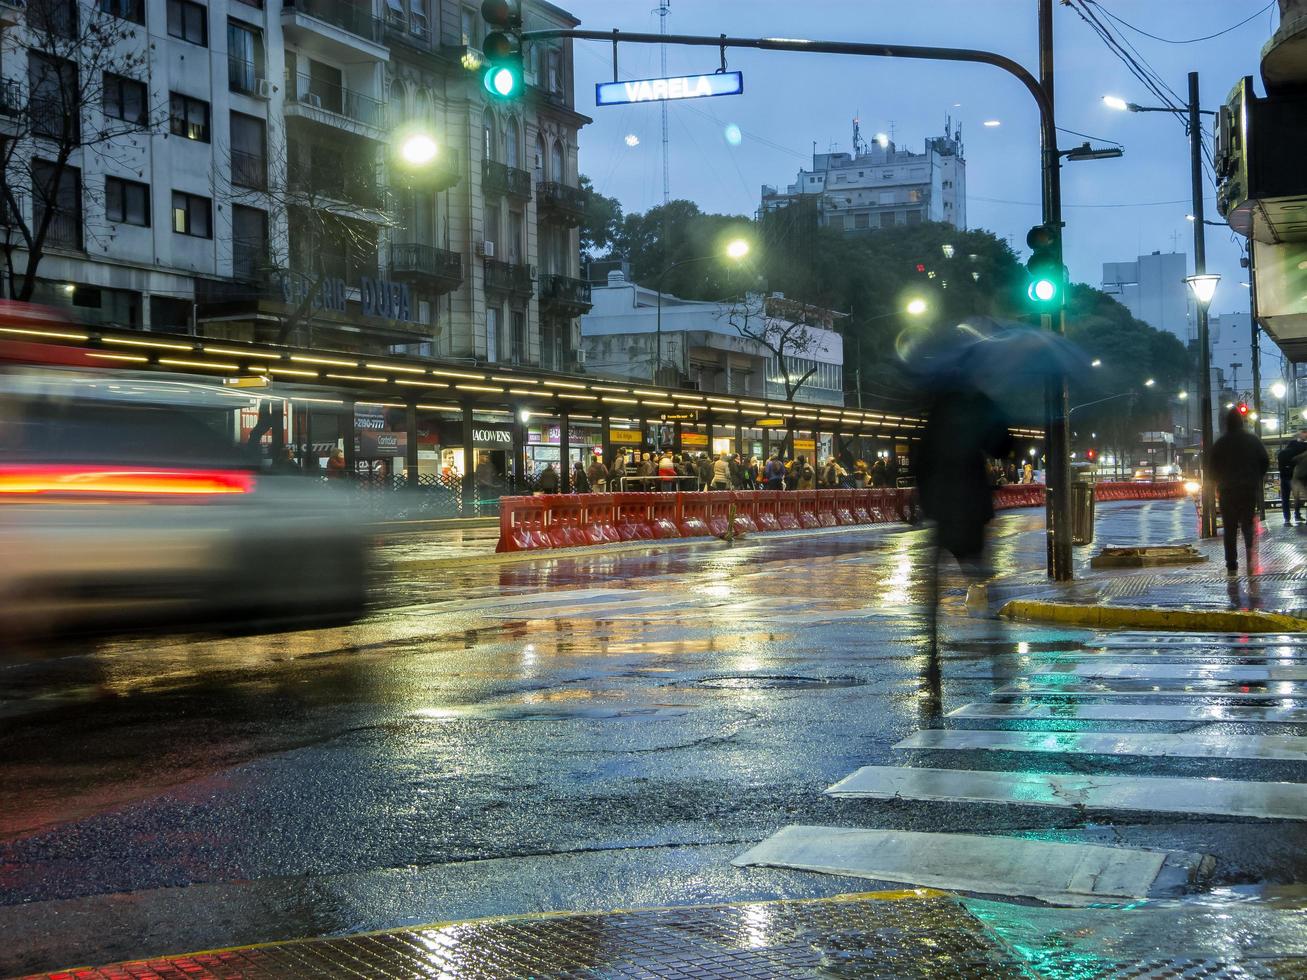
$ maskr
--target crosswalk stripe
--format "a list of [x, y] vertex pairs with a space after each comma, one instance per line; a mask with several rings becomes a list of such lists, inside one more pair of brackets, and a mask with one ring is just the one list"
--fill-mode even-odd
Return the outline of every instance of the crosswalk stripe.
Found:
[[1099, 646], [1109, 649], [1164, 646], [1187, 647], [1199, 646], [1216, 648], [1224, 650], [1255, 647], [1281, 646], [1302, 648], [1307, 647], [1307, 634], [1261, 634], [1251, 635], [1186, 632], [1182, 634], [1173, 633], [1161, 634], [1131, 634], [1108, 637], [1098, 642]]
[[1307, 688], [1291, 682], [1278, 682], [1272, 689], [1264, 684], [1258, 684], [1259, 690], [1252, 690], [1249, 685], [1236, 682], [1202, 680], [1155, 686], [1150, 679], [1127, 679], [1123, 680], [1095, 681], [1089, 680], [1076, 683], [1022, 681], [1005, 685], [991, 692], [991, 696], [1118, 698], [1127, 697], [1171, 698], [1184, 697], [1213, 697], [1258, 700], [1307, 700]]
[[1307, 820], [1307, 785], [1284, 782], [1264, 782], [1186, 777], [1154, 777], [1043, 773], [865, 766], [824, 791], [833, 797], [992, 803], [1092, 809], [1195, 813], [1273, 819]]
[[893, 746], [897, 750], [979, 750], [1092, 755], [1307, 761], [1307, 738], [1292, 736], [1247, 736], [1207, 733], [1028, 732], [1007, 730], [930, 729], [918, 732]]
[[1198, 854], [980, 835], [792, 825], [784, 828], [731, 861], [733, 865], [794, 868], [946, 889], [1035, 898], [1053, 902], [1155, 897], [1178, 894], [1211, 859]]
[[1082, 721], [1194, 722], [1216, 722], [1220, 721], [1295, 724], [1307, 724], [1307, 708], [1264, 706], [1241, 706], [1166, 704], [1126, 704], [1078, 703], [1055, 704], [1033, 703], [971, 703], [949, 712], [950, 717], [963, 718], [1046, 720], [1070, 723]]
[[1101, 663], [1081, 661], [1066, 665], [1042, 665], [1029, 671], [1031, 677], [1046, 677], [1052, 675], [1074, 675], [1080, 677], [1107, 678], [1179, 679], [1223, 680], [1253, 682], [1307, 681], [1307, 666], [1247, 665], [1176, 663]]

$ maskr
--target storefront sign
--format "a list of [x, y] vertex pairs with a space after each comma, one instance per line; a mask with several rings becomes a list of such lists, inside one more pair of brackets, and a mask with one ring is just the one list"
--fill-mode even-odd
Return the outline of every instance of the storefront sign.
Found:
[[782, 418], [777, 418], [769, 417], [756, 419], [753, 424], [755, 427], [764, 428], [779, 428], [786, 426], [786, 420]]
[[811, 453], [815, 452], [815, 441], [812, 439], [803, 439], [795, 438], [793, 442], [795, 453]]
[[487, 428], [473, 426], [473, 445], [511, 445], [513, 440], [511, 429]]
[[895, 444], [895, 455], [904, 456], [910, 452], [908, 444]]
[[[514, 426], [510, 423], [475, 422], [472, 429], [473, 447], [506, 449], [512, 447]], [[441, 445], [451, 447], [462, 447], [464, 443], [462, 423], [458, 420], [446, 419], [440, 422], [439, 431], [439, 440]]]
[[373, 316], [394, 321], [412, 321], [410, 293], [408, 284], [374, 280], [366, 276], [360, 278], [360, 290], [362, 313], [366, 316]]
[[743, 94], [742, 72], [735, 71], [671, 77], [601, 83], [596, 83], [596, 105], [601, 106]]
[[640, 430], [610, 429], [609, 436], [611, 442], [615, 444], [634, 445], [639, 445], [643, 442]]
[[324, 310], [345, 314], [347, 292], [345, 280], [341, 278], [325, 278], [315, 285], [302, 276], [296, 275], [286, 275], [281, 277], [281, 288], [283, 300], [287, 305], [299, 307], [311, 293], [310, 307], [315, 310]]
[[362, 430], [381, 431], [387, 428], [385, 409], [379, 405], [357, 403], [355, 407], [354, 422], [356, 430]]
[[709, 443], [708, 436], [702, 433], [687, 432], [683, 432], [681, 439], [683, 447], [698, 447], [707, 448]]
[[403, 432], [395, 432], [366, 430], [358, 434], [357, 446], [360, 457], [367, 459], [405, 455], [407, 447], [407, 434]]

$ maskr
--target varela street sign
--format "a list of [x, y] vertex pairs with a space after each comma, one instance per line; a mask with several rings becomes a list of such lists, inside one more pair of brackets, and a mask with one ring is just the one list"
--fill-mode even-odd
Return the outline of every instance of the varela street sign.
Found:
[[735, 71], [673, 77], [602, 83], [596, 83], [596, 105], [601, 106], [743, 94], [742, 72]]

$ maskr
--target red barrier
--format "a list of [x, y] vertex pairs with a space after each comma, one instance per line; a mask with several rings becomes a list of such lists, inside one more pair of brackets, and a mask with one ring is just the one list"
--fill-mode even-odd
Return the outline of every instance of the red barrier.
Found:
[[816, 516], [821, 527], [833, 527], [838, 526], [839, 522], [836, 515], [836, 497], [838, 491], [826, 489], [816, 491]]
[[833, 492], [835, 501], [834, 506], [835, 517], [839, 525], [852, 525], [856, 523], [853, 513], [855, 490], [837, 490]]
[[743, 494], [754, 499], [755, 503], [755, 509], [752, 515], [759, 531], [778, 531], [782, 529], [779, 519], [779, 511], [780, 501], [783, 491], [769, 491], [765, 490], [750, 492]]
[[759, 519], [760, 515], [759, 510], [765, 503], [760, 492], [738, 491], [732, 491], [732, 501], [736, 509], [735, 525], [738, 533], [757, 533], [760, 529]]
[[655, 538], [663, 539], [680, 537], [681, 532], [676, 523], [679, 494], [672, 492], [659, 492], [642, 495], [647, 498], [648, 508], [648, 524]]
[[817, 515], [818, 505], [817, 491], [813, 490], [792, 492], [798, 502], [798, 522], [801, 528], [813, 529], [821, 526]]
[[550, 547], [550, 542], [544, 535], [547, 507], [542, 498], [527, 497], [511, 498], [507, 497], [502, 500], [500, 512], [500, 537], [495, 552], [511, 552]]
[[872, 523], [872, 517], [869, 509], [873, 490], [864, 488], [854, 491], [854, 504], [853, 515], [857, 523], [862, 524]]
[[648, 499], [653, 494], [639, 493], [624, 493], [615, 495], [615, 519], [618, 532], [623, 541], [640, 540], [649, 540], [655, 537], [653, 529], [649, 522]]
[[799, 499], [796, 493], [789, 491], [770, 491], [777, 494], [777, 505], [776, 512], [779, 525], [781, 530], [799, 530], [801, 527], [799, 519]]
[[585, 520], [584, 529], [590, 544], [615, 543], [622, 541], [616, 522], [614, 494], [592, 494], [584, 496], [585, 508]]
[[707, 524], [706, 501], [702, 492], [677, 494], [678, 509], [676, 523], [682, 537], [706, 537], [712, 533]]

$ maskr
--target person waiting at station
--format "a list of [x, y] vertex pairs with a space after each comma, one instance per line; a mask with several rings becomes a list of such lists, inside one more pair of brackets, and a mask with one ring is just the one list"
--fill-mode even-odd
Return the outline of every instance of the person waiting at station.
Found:
[[731, 468], [729, 454], [723, 453], [712, 463], [711, 474], [711, 489], [719, 491], [731, 489]]
[[784, 466], [780, 459], [779, 454], [773, 454], [766, 464], [764, 471], [767, 490], [781, 490], [783, 487], [786, 471]]
[[555, 469], [552, 462], [549, 462], [539, 476], [537, 484], [537, 492], [541, 494], [554, 494], [558, 492], [559, 488], [559, 474]]
[[669, 450], [664, 452], [657, 465], [657, 473], [662, 491], [675, 491], [678, 474], [674, 458]]
[[608, 483], [610, 475], [608, 469], [599, 456], [595, 456], [586, 473], [592, 492], [603, 493], [607, 492]]
[[[1294, 520], [1301, 522], [1301, 498], [1297, 497], [1295, 485], [1297, 463], [1307, 452], [1307, 429], [1300, 429], [1294, 439], [1285, 444], [1277, 454], [1277, 464], [1279, 469], [1282, 517], [1285, 526], [1292, 526]], [[1290, 512], [1291, 499], [1294, 505], [1292, 519]]]

